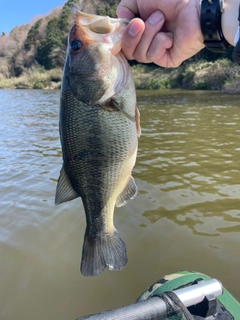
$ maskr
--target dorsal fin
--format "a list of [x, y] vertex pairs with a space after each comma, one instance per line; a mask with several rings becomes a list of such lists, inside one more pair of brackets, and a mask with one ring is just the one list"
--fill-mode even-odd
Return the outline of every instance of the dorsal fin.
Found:
[[79, 196], [72, 186], [69, 178], [66, 172], [65, 171], [64, 167], [62, 167], [58, 181], [57, 186], [55, 198], [55, 205], [57, 205], [74, 199], [78, 197], [80, 197]]

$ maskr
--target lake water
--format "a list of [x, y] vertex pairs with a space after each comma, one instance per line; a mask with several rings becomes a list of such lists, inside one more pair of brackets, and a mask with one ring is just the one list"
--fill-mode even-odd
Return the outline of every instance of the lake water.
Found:
[[49, 320], [73, 320], [78, 317], [131, 303], [151, 284], [167, 274], [185, 269], [199, 271], [221, 280], [223, 284], [236, 298], [240, 299], [240, 115], [239, 96], [222, 94], [217, 92], [147, 91], [138, 92], [138, 106], [141, 113], [142, 136], [139, 141], [138, 159], [133, 174], [139, 188], [139, 195], [123, 207], [115, 210], [115, 224], [127, 246], [129, 262], [124, 270], [117, 272], [106, 271], [97, 277], [85, 278], [80, 274], [79, 267], [85, 224], [83, 207], [80, 199], [55, 207], [54, 202], [56, 183], [62, 163], [58, 129], [59, 91], [0, 90], [0, 315], [0, 320]]

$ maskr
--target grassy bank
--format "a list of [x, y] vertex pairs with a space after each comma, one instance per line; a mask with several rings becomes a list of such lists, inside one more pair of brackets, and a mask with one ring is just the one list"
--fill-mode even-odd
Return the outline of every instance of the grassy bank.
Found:
[[[225, 59], [209, 62], [204, 61], [192, 62], [186, 62], [176, 69], [169, 69], [157, 67], [153, 65], [148, 65], [140, 64], [132, 66], [132, 70], [134, 77], [136, 89], [143, 90], [179, 89], [198, 90], [218, 90], [231, 93], [240, 93], [240, 67], [229, 60]], [[12, 78], [6, 78], [0, 79], [0, 88], [11, 89], [59, 89], [61, 85], [61, 77], [62, 71], [60, 68], [47, 71], [40, 67], [36, 67], [18, 77]]]
[[132, 69], [137, 89], [147, 89], [151, 90], [168, 89], [206, 90], [218, 90], [231, 93], [240, 93], [240, 67], [231, 61], [226, 59], [218, 60], [212, 62], [200, 61], [191, 63], [187, 62], [184, 63], [179, 67], [175, 69], [155, 68], [154, 66], [138, 65], [133, 66]]
[[20, 76], [18, 77], [6, 78], [0, 79], [0, 88], [9, 89], [59, 89], [61, 85], [61, 78], [62, 70], [59, 68], [46, 71], [45, 69], [41, 67], [36, 67], [38, 68], [33, 68], [24, 73]]

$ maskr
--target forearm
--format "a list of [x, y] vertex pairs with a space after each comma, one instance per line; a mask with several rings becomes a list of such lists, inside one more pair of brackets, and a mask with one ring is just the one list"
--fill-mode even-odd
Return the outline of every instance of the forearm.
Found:
[[234, 38], [237, 31], [239, 25], [238, 18], [239, 7], [240, 1], [238, 0], [225, 0], [224, 3], [224, 10], [222, 16], [221, 25], [222, 23], [222, 29], [225, 39], [232, 45], [234, 45]]
[[[202, 17], [206, 23], [203, 38], [203, 32], [201, 28], [201, 7], [200, 0], [121, 0], [117, 12], [119, 17], [124, 18], [128, 18], [141, 17], [132, 19], [123, 36], [122, 47], [123, 52], [128, 59], [133, 59], [145, 63], [153, 62], [157, 65], [170, 68], [179, 66], [185, 60], [199, 52], [204, 47], [204, 37], [209, 36], [209, 40], [205, 41], [214, 45], [210, 49], [217, 45], [216, 49], [225, 49], [226, 45], [225, 41], [215, 41], [211, 41], [213, 34], [205, 34], [212, 31], [207, 29], [208, 23], [206, 16], [207, 12]], [[234, 46], [234, 39], [239, 25], [238, 16], [240, 0], [224, 0], [224, 10], [221, 16], [221, 26], [223, 34], [227, 42]], [[150, 17], [157, 12], [163, 14], [161, 22], [153, 24]], [[213, 21], [213, 32], [219, 36], [219, 30], [215, 30], [219, 25], [220, 21]], [[215, 14], [219, 15], [218, 7], [214, 6], [214, 10], [211, 16], [214, 20]], [[130, 31], [130, 28], [136, 31], [134, 36]]]

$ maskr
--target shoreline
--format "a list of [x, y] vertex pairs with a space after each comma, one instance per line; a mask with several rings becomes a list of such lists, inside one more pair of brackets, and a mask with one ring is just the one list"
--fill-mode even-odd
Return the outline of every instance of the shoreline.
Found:
[[[205, 60], [194, 62], [184, 62], [182, 65], [175, 69], [170, 69], [158, 67], [154, 65], [138, 64], [131, 66], [132, 71], [136, 88], [136, 90], [158, 90], [173, 89], [196, 90], [213, 90], [222, 91], [226, 93], [236, 94], [240, 93], [240, 66], [227, 59], [219, 59], [213, 62], [203, 61]], [[34, 89], [55, 90], [61, 88], [62, 69], [58, 68], [50, 70], [45, 70], [41, 67], [34, 68], [19, 77], [0, 79], [0, 89]]]

